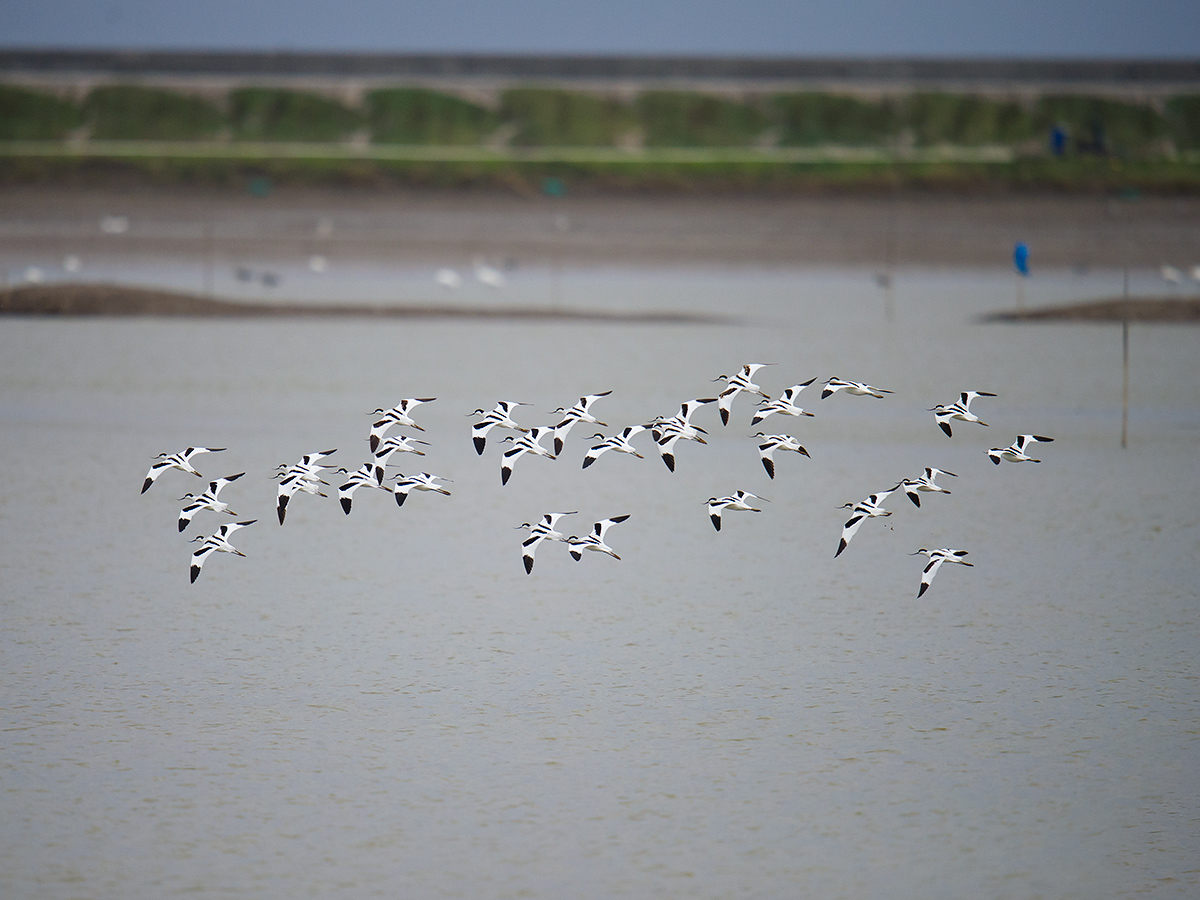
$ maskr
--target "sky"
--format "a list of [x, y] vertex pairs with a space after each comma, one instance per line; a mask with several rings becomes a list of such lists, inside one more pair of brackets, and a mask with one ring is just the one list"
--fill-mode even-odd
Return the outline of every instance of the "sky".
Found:
[[420, 53], [654, 54], [658, 55], [938, 57], [1081, 57], [1200, 58], [1200, 0], [787, 0], [427, 0], [0, 0], [0, 48], [211, 49]]

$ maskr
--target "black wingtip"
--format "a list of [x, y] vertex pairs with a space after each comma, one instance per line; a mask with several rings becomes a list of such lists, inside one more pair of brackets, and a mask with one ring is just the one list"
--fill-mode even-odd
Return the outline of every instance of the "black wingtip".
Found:
[[769, 477], [773, 480], [774, 478], [774, 466], [772, 460], [764, 457], [762, 460], [763, 465]]
[[190, 583], [194, 583], [198, 576], [201, 570], [199, 566], [192, 565], [190, 572]]
[[822, 391], [820, 399], [824, 400], [836, 392], [826, 389]]
[[189, 520], [184, 519], [180, 518], [178, 522], [178, 528], [179, 532], [183, 532], [186, 528]]
[[534, 558], [531, 556], [524, 556], [523, 558], [524, 566], [526, 574], [531, 574], [534, 564]]
[[718, 515], [710, 514], [711, 519], [715, 529], [719, 532], [721, 529], [721, 519]]
[[395, 491], [394, 494], [396, 501], [398, 507], [402, 507], [407, 497], [407, 493], [403, 491]]
[[946, 422], [939, 422], [938, 424], [948, 437], [952, 437], [952, 431], [950, 425]]
[[847, 546], [847, 542], [843, 539], [839, 542], [839, 546], [835, 554], [835, 559], [839, 556]]
[[582, 468], [586, 469], [588, 467], [595, 461], [596, 457], [585, 457], [583, 461]]
[[665, 464], [669, 471], [674, 472], [675, 470], [675, 465], [674, 456], [665, 453], [662, 457]]
[[917, 596], [919, 599], [927, 589], [930, 584], [923, 582], [920, 586]]
[[918, 508], [920, 508], [920, 499], [918, 494], [914, 493], [907, 494], [907, 495], [914, 505]]
[[344, 497], [339, 499], [343, 510], [346, 515], [350, 514], [352, 506], [352, 499], [348, 497]]
[[146, 478], [140, 493], [145, 493], [153, 483], [153, 478]]
[[486, 445], [486, 438], [484, 437], [475, 436], [473, 439], [475, 449], [478, 455], [482, 455]]
[[511, 469], [502, 468], [501, 471], [502, 486], [506, 485], [511, 475]]
[[563, 440], [555, 436], [554, 441], [554, 451], [555, 455], [561, 454], [564, 444]]
[[727, 426], [728, 424], [730, 412], [723, 407], [719, 410], [723, 426]]

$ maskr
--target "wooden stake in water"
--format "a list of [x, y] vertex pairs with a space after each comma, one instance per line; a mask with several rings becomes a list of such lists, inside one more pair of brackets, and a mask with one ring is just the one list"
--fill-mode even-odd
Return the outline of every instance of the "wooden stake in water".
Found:
[[1122, 325], [1123, 375], [1122, 398], [1121, 448], [1127, 448], [1129, 391], [1129, 270], [1127, 265], [1124, 270], [1124, 311]]

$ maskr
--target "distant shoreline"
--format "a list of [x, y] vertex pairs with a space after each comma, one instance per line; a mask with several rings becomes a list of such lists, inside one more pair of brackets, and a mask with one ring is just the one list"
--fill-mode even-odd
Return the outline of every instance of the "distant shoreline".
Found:
[[[416, 304], [397, 305], [258, 303], [208, 298], [192, 294], [122, 285], [73, 283], [50, 285], [26, 285], [0, 290], [0, 315], [39, 317], [141, 317], [248, 318], [401, 318], [584, 322], [588, 323], [736, 325], [743, 321], [735, 317], [672, 311], [636, 312], [553, 308]], [[983, 322], [1121, 322], [1200, 324], [1200, 298], [1133, 297], [1129, 299], [1107, 298], [1067, 305], [992, 312], [979, 318]]]
[[1125, 320], [1148, 323], [1200, 324], [1200, 298], [1132, 297], [1127, 300], [1123, 298], [1107, 298], [1065, 305], [995, 312], [982, 316], [981, 322], [1120, 322]]
[[638, 312], [552, 308], [415, 304], [398, 305], [257, 303], [208, 298], [186, 293], [110, 284], [26, 285], [0, 290], [0, 315], [43, 317], [135, 317], [258, 318], [417, 318], [584, 322], [592, 323], [736, 325], [741, 321], [733, 317], [670, 311]]

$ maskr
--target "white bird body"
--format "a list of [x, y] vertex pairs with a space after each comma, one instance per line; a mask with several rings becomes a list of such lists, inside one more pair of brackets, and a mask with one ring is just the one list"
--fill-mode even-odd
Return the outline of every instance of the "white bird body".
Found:
[[611, 394], [610, 390], [600, 393], [581, 397], [578, 403], [569, 409], [560, 407], [553, 412], [563, 413], [563, 420], [553, 427], [554, 438], [553, 443], [555, 455], [561, 453], [566, 436], [576, 423], [582, 421], [597, 424], [603, 427], [607, 427], [606, 423], [600, 421], [590, 412], [590, 408], [596, 401]]
[[407, 452], [422, 456], [427, 455], [412, 444], [417, 443], [428, 445], [428, 442], [405, 436], [392, 436], [382, 441], [374, 453], [376, 479], [381, 485], [384, 477], [384, 469], [392, 455], [398, 452]]
[[770, 397], [756, 384], [751, 380], [758, 370], [771, 364], [764, 364], [754, 363], [743, 365], [740, 372], [732, 376], [720, 375], [715, 380], [722, 380], [726, 381], [726, 386], [718, 395], [718, 405], [722, 423], [727, 426], [734, 398], [741, 392], [753, 393], [769, 401]]
[[751, 426], [755, 426], [773, 414], [782, 414], [792, 416], [814, 416], [814, 414], [803, 409], [795, 404], [795, 399], [804, 388], [812, 384], [817, 379], [813, 378], [806, 382], [794, 385], [786, 389], [778, 400], [767, 400], [760, 403], [752, 419]]
[[523, 542], [523, 561], [526, 574], [531, 574], [534, 564], [535, 552], [540, 543], [546, 540], [562, 542], [567, 542], [569, 537], [556, 530], [557, 521], [567, 515], [577, 514], [577, 511], [546, 513], [537, 523], [524, 523], [515, 527], [529, 531], [529, 535]]
[[910, 555], [924, 554], [929, 558], [929, 562], [924, 567], [917, 597], [921, 597], [929, 587], [937, 572], [943, 563], [955, 563], [971, 567], [974, 563], [967, 562], [964, 558], [969, 551], [944, 548], [930, 550], [922, 548]]
[[856, 504], [848, 503], [838, 508], [852, 508], [852, 514], [849, 520], [844, 524], [839, 546], [835, 554], [835, 558], [842, 553], [861, 525], [867, 518], [891, 516], [891, 511], [884, 510], [881, 503], [897, 489], [893, 489], [872, 494], [865, 499]]
[[380, 408], [375, 409], [372, 415], [381, 417], [372, 425], [369, 434], [370, 451], [375, 452], [379, 443], [390, 428], [397, 425], [409, 426], [421, 431], [426, 430], [413, 420], [409, 412], [420, 404], [433, 402], [437, 398], [406, 398], [394, 407], [387, 410]]
[[[324, 497], [328, 497], [318, 486], [328, 484], [321, 479], [322, 470], [332, 467], [319, 462], [337, 451], [333, 449], [304, 455], [299, 462], [275, 475], [281, 479], [277, 492], [277, 513], [280, 524], [284, 523], [289, 502], [297, 493], [306, 493]], [[282, 470], [286, 464], [281, 464]]]
[[226, 552], [245, 557], [245, 554], [232, 545], [228, 538], [234, 531], [252, 524], [258, 520], [249, 520], [241, 522], [229, 523], [220, 526], [217, 531], [208, 537], [200, 536], [193, 537], [192, 542], [199, 541], [203, 542], [199, 548], [193, 552], [190, 570], [190, 579], [193, 584], [200, 573], [202, 567], [209, 556], [215, 552]]
[[642, 425], [627, 426], [619, 434], [606, 438], [598, 433], [593, 436], [597, 439], [603, 439], [601, 443], [591, 448], [587, 453], [583, 461], [582, 468], [586, 468], [596, 461], [601, 455], [610, 450], [635, 456], [640, 459], [645, 458], [631, 443], [631, 438], [635, 435], [648, 429]]
[[199, 495], [195, 496], [189, 493], [180, 499], [190, 501], [181, 510], [178, 522], [178, 528], [180, 532], [184, 531], [196, 513], [203, 510], [236, 515], [227, 503], [219, 500], [219, 493], [227, 485], [243, 476], [244, 472], [211, 481], [208, 488]]
[[555, 460], [556, 455], [541, 445], [540, 441], [553, 433], [553, 429], [546, 427], [533, 427], [526, 434], [506, 436], [500, 443], [511, 442], [514, 446], [504, 452], [501, 467], [502, 485], [507, 484], [516, 460], [527, 453], [544, 457]]
[[152, 464], [146, 476], [140, 493], [145, 493], [161, 474], [170, 469], [177, 469], [203, 478], [201, 473], [192, 466], [191, 459], [197, 455], [210, 452], [222, 452], [227, 448], [190, 447], [180, 453], [161, 453], [156, 457], [159, 461]]
[[[348, 476], [345, 482], [338, 489], [338, 499], [345, 514], [349, 515], [351, 511], [354, 492], [360, 487], [369, 487], [382, 488], [381, 482], [376, 476], [376, 467], [374, 463], [370, 462], [363, 464], [359, 469], [352, 473], [344, 469], [339, 469], [340, 472], [345, 472]], [[386, 489], [391, 490], [390, 485]]]
[[449, 480], [436, 475], [422, 472], [406, 476], [400, 475], [391, 487], [398, 506], [403, 506], [409, 492], [413, 490], [438, 493], [449, 497], [452, 493], [443, 486], [437, 483], [440, 480]]
[[796, 438], [788, 435], [778, 434], [769, 435], [759, 432], [754, 436], [760, 439], [759, 448], [760, 458], [765, 469], [770, 478], [774, 480], [775, 466], [772, 454], [777, 450], [784, 450], [793, 451], [811, 458], [806, 448], [802, 446]]
[[722, 497], [712, 497], [707, 500], [706, 504], [710, 518], [716, 530], [721, 531], [722, 512], [727, 510], [762, 512], [747, 501], [751, 499], [762, 500], [766, 499], [739, 489], [735, 494]]
[[1038, 442], [1051, 442], [1055, 439], [1049, 437], [1029, 434], [1019, 435], [1012, 445], [1006, 448], [997, 448], [989, 449], [986, 453], [994, 464], [999, 465], [1002, 460], [1012, 462], [1029, 462], [1038, 463], [1042, 460], [1031, 458], [1026, 451], [1031, 444]]
[[821, 399], [825, 399], [837, 392], [843, 390], [850, 394], [864, 396], [871, 396], [881, 400], [884, 394], [893, 393], [891, 391], [860, 382], [846, 381], [832, 376], [825, 384], [822, 391]]
[[683, 402], [676, 416], [666, 417], [658, 417], [645, 426], [651, 431], [665, 465], [672, 473], [675, 469], [674, 446], [680, 440], [691, 440], [702, 444], [706, 443], [702, 435], [707, 433], [703, 429], [691, 424], [690, 419], [701, 406], [716, 402], [718, 398], [705, 398]]
[[956, 420], [976, 423], [987, 427], [987, 423], [981, 421], [979, 417], [971, 413], [970, 408], [971, 401], [979, 397], [993, 397], [997, 395], [989, 392], [969, 391], [960, 393], [960, 399], [952, 404], [943, 404], [936, 406], [929, 411], [935, 412], [935, 420], [948, 437], [952, 437], [951, 421]]
[[512, 417], [513, 410], [518, 406], [531, 405], [523, 402], [500, 401], [490, 412], [486, 412], [482, 409], [477, 409], [469, 415], [479, 415], [485, 417], [472, 426], [473, 441], [477, 454], [482, 455], [485, 447], [487, 434], [493, 427], [501, 427], [525, 434], [529, 429], [519, 426]]
[[456, 289], [460, 287], [462, 283], [462, 277], [458, 272], [453, 269], [447, 268], [440, 268], [435, 273], [435, 281], [439, 284], [449, 289]]
[[620, 556], [610, 547], [605, 542], [605, 536], [609, 528], [613, 525], [623, 522], [629, 518], [627, 514], [610, 518], [594, 523], [591, 533], [583, 537], [569, 536], [567, 540], [569, 553], [576, 562], [580, 561], [583, 551], [590, 551], [604, 553], [620, 561]]
[[906, 479], [898, 484], [896, 489], [902, 489], [917, 508], [921, 507], [919, 493], [926, 492], [932, 492], [950, 494], [950, 491], [936, 484], [935, 480], [938, 475], [945, 475], [951, 477], [957, 477], [954, 473], [931, 467], [926, 467], [922, 476], [914, 480]]

